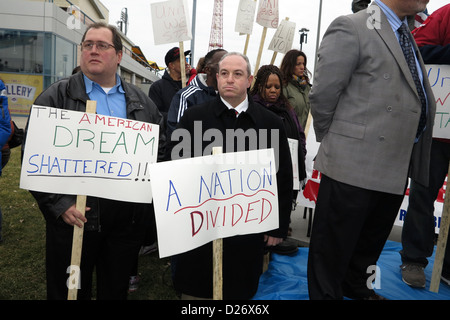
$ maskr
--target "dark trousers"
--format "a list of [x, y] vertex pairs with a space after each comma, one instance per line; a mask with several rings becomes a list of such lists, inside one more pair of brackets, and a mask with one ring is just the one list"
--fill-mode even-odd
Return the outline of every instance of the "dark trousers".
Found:
[[[116, 211], [102, 212], [102, 231], [84, 231], [81, 262], [80, 269], [81, 273], [80, 288], [76, 293], [79, 300], [91, 299], [92, 293], [93, 271], [96, 275], [97, 300], [114, 300], [127, 298], [129, 279], [145, 235], [148, 213], [134, 214], [126, 209]], [[67, 281], [69, 277], [68, 268], [71, 263], [71, 258], [73, 234], [73, 227], [65, 224], [60, 217], [55, 223], [47, 222], [46, 231], [46, 264], [47, 286], [47, 299], [66, 300], [68, 292]]]
[[368, 190], [342, 183], [322, 175], [315, 212], [309, 250], [308, 267], [308, 286], [310, 299], [341, 299], [345, 296], [356, 299], [368, 297], [372, 293], [367, 284], [367, 279], [373, 275], [373, 271], [368, 271], [368, 267], [375, 266], [380, 254], [389, 235], [402, 202], [403, 196]]
[[[427, 258], [431, 256], [434, 250], [435, 230], [434, 203], [443, 184], [448, 171], [450, 159], [450, 143], [446, 143], [438, 140], [433, 139], [431, 150], [429, 181], [429, 186], [427, 187], [411, 180], [409, 198], [409, 203], [405, 219], [402, 230], [402, 246], [401, 257], [403, 263], [415, 263], [425, 267], [428, 263]], [[450, 275], [450, 253], [450, 245], [447, 245], [443, 269], [444, 274]]]

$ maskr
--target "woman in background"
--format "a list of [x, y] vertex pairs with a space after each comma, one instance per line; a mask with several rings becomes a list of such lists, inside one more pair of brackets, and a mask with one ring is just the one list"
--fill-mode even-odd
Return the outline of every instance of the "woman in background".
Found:
[[[273, 65], [264, 65], [259, 69], [253, 86], [249, 94], [254, 101], [278, 115], [282, 119], [285, 129], [287, 137], [298, 141], [298, 168], [292, 168], [297, 170], [297, 174], [301, 183], [300, 188], [303, 187], [302, 183], [306, 177], [305, 163], [306, 145], [305, 134], [298, 120], [294, 110], [287, 99], [283, 94], [282, 74], [279, 68]], [[279, 245], [274, 247], [273, 251], [282, 254], [289, 254], [297, 251], [297, 247], [288, 241], [284, 241]], [[293, 208], [295, 208], [298, 190], [294, 190], [293, 195]]]
[[295, 111], [301, 126], [305, 131], [310, 109], [309, 94], [311, 86], [308, 76], [309, 72], [306, 67], [307, 63], [307, 57], [301, 50], [293, 49], [286, 53], [282, 61], [280, 68], [283, 78], [283, 87], [284, 85], [283, 93]]

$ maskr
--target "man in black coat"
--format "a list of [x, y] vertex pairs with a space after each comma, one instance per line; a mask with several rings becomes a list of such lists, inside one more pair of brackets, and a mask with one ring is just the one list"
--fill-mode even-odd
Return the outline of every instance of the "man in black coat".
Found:
[[[223, 299], [250, 299], [256, 293], [260, 276], [262, 272], [264, 247], [278, 245], [287, 234], [291, 209], [293, 183], [291, 158], [287, 139], [282, 122], [276, 115], [248, 98], [247, 91], [253, 79], [248, 58], [240, 53], [228, 53], [221, 59], [217, 76], [219, 96], [213, 100], [187, 109], [172, 136], [172, 146], [171, 158], [175, 159], [180, 157], [201, 156], [208, 145], [222, 146], [224, 152], [232, 152], [268, 148], [274, 148], [277, 169], [277, 181], [279, 208], [279, 228], [264, 234], [251, 234], [225, 238], [223, 242]], [[210, 243], [188, 252], [175, 256], [173, 273], [175, 288], [182, 293], [182, 298], [196, 297], [201, 298], [212, 298], [213, 291], [212, 278], [212, 244]], [[202, 133], [209, 129], [219, 130], [222, 134], [222, 141], [195, 141], [194, 130], [200, 123]], [[202, 154], [183, 152], [175, 145], [177, 137], [186, 130], [191, 136], [191, 151], [200, 150]], [[244, 137], [252, 131], [256, 132], [257, 141]], [[230, 135], [238, 137], [230, 140]], [[264, 130], [268, 135], [263, 135]]]
[[[74, 228], [83, 227], [83, 240], [80, 270], [80, 287], [77, 293], [77, 299], [82, 300], [91, 299], [93, 280], [97, 279], [96, 286], [96, 300], [114, 300], [127, 298], [129, 279], [131, 275], [153, 211], [152, 204], [128, 202], [91, 196], [87, 197], [86, 212], [84, 216], [76, 207], [76, 195], [58, 194], [30, 191], [35, 198], [46, 220], [46, 255], [47, 299], [66, 300], [68, 295], [68, 268], [71, 263], [72, 240]], [[163, 118], [156, 106], [140, 88], [126, 82], [116, 74], [116, 70], [122, 59], [122, 40], [116, 28], [102, 23], [96, 23], [89, 26], [82, 39], [81, 48], [81, 71], [69, 77], [54, 83], [35, 100], [33, 104], [83, 112], [86, 110], [86, 101], [97, 99], [97, 113], [102, 115], [123, 114], [124, 118], [156, 124], [160, 125], [158, 159], [161, 160], [164, 154], [165, 134]], [[110, 110], [105, 102], [106, 94], [103, 88], [112, 88], [108, 93], [108, 101], [118, 101]], [[96, 277], [92, 277], [95, 269]]]
[[[167, 117], [169, 108], [174, 95], [185, 86], [182, 83], [181, 65], [180, 56], [180, 50], [178, 47], [174, 47], [167, 52], [165, 58], [165, 62], [167, 67], [161, 79], [160, 79], [151, 85], [149, 91], [149, 97], [156, 105], [164, 118], [164, 123], [167, 124]], [[184, 62], [186, 75], [189, 75], [191, 67], [185, 60]], [[183, 52], [185, 56], [189, 54], [190, 50]]]

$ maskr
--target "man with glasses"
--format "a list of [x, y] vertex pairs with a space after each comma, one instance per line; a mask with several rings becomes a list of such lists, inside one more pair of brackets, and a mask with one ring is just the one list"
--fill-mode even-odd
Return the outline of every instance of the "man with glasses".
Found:
[[[91, 299], [92, 274], [95, 267], [97, 278], [97, 299], [126, 299], [127, 295], [129, 279], [153, 211], [152, 206], [148, 204], [132, 203], [88, 196], [85, 217], [75, 207], [76, 196], [71, 195], [31, 192], [37, 201], [46, 221], [46, 247], [47, 299], [67, 299], [68, 289], [66, 285], [69, 276], [67, 269], [71, 263], [71, 252], [74, 226], [79, 228], [84, 224], [83, 244], [80, 271], [81, 275], [81, 285], [78, 291], [78, 299]], [[85, 112], [87, 100], [97, 100], [97, 114], [143, 121], [160, 125], [159, 150], [159, 160], [164, 153], [161, 147], [165, 142], [163, 119], [156, 106], [139, 88], [124, 81], [116, 72], [122, 58], [122, 42], [116, 28], [102, 23], [96, 23], [89, 26], [82, 39], [81, 48], [81, 71], [67, 78], [54, 83], [37, 98], [34, 104]]]

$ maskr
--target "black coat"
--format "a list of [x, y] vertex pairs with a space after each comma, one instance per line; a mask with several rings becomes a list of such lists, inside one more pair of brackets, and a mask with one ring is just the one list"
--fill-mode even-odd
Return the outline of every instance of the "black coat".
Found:
[[167, 117], [171, 102], [174, 96], [178, 91], [182, 89], [182, 85], [181, 80], [177, 81], [173, 80], [167, 70], [164, 73], [162, 78], [151, 85], [149, 90], [149, 94], [150, 99], [154, 102], [164, 118], [164, 123], [167, 124]]
[[[194, 141], [194, 121], [201, 121], [202, 133], [209, 129], [217, 129], [221, 131], [224, 137], [227, 129], [241, 129], [245, 131], [249, 129], [268, 129], [268, 138], [272, 137], [269, 130], [277, 129], [279, 133], [277, 141], [269, 141], [267, 147], [274, 147], [276, 162], [278, 169], [276, 176], [279, 202], [279, 211], [280, 219], [279, 228], [266, 233], [275, 237], [286, 238], [291, 212], [293, 181], [292, 176], [292, 165], [288, 143], [283, 123], [276, 115], [250, 100], [248, 110], [241, 113], [237, 119], [233, 110], [229, 110], [223, 103], [219, 96], [211, 101], [187, 109], [172, 136], [176, 136], [176, 131], [181, 128], [187, 129], [191, 136], [191, 151], [197, 143], [202, 143], [201, 152], [207, 147], [211, 147], [211, 141]], [[248, 235], [225, 238], [223, 242], [223, 299], [249, 299], [256, 293], [260, 276], [262, 272], [264, 248], [264, 234], [252, 234]], [[174, 257], [174, 282], [176, 289], [183, 293], [194, 296], [206, 298], [211, 298], [213, 290], [212, 283], [212, 242]], [[235, 147], [240, 143], [235, 142], [232, 151], [227, 144], [226, 138], [221, 141], [215, 141], [214, 145], [223, 147], [223, 152], [243, 151]], [[243, 149], [248, 150], [257, 149], [254, 145], [246, 143]], [[196, 154], [189, 154], [183, 153], [182, 157], [199, 156]], [[175, 142], [171, 142], [169, 149], [174, 148]], [[258, 135], [258, 144], [263, 138]], [[173, 160], [180, 154], [172, 155]]]
[[[86, 93], [83, 74], [81, 72], [56, 82], [38, 96], [33, 104], [84, 112], [86, 109], [86, 103], [89, 97]], [[160, 127], [160, 131], [158, 155], [158, 160], [161, 161], [164, 155], [165, 135], [165, 126], [163, 118], [154, 103], [137, 87], [122, 80], [122, 86], [125, 92], [126, 102], [127, 118], [135, 120], [158, 124]], [[72, 195], [54, 194], [31, 191], [37, 202], [46, 220], [50, 222], [55, 222], [57, 218], [73, 204], [75, 203], [76, 197]], [[110, 202], [115, 200], [107, 200], [94, 197], [88, 197], [88, 206], [93, 208], [85, 213], [88, 221], [85, 225], [85, 231], [98, 230], [99, 226], [99, 207], [106, 215], [109, 211], [105, 208], [119, 208], [119, 205], [100, 204], [99, 201]], [[147, 212], [150, 205], [142, 204], [133, 204], [129, 203], [128, 208], [129, 212]], [[24, 140], [23, 147], [27, 144]]]
[[[286, 105], [282, 103], [278, 104], [274, 104], [265, 102], [259, 95], [255, 95], [253, 98], [255, 102], [261, 105], [274, 113], [281, 119], [285, 129], [287, 137], [293, 139], [298, 140], [298, 176], [301, 181], [305, 179], [306, 177], [305, 157], [306, 155], [304, 150], [306, 150], [305, 143], [305, 136], [303, 130], [300, 132], [299, 126], [294, 122], [297, 120], [292, 117]], [[294, 193], [294, 198], [296, 198], [297, 193]]]

